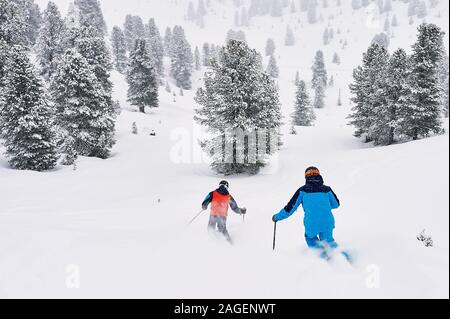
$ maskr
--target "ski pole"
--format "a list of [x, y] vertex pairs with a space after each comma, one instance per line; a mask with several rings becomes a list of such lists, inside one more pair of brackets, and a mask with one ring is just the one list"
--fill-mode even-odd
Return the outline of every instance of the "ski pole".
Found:
[[275, 252], [276, 242], [276, 236], [277, 222], [274, 222], [274, 229], [273, 244], [273, 249]]
[[188, 225], [190, 225], [202, 214], [205, 210], [202, 209], [189, 223]]
[[246, 208], [242, 208], [241, 211], [242, 212], [242, 211], [245, 213], [242, 213], [243, 220], [244, 223], [245, 221], [245, 217], [247, 210]]

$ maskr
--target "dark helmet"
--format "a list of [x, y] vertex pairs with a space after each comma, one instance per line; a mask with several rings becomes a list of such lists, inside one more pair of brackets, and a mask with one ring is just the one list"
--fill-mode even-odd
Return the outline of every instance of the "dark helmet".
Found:
[[226, 181], [224, 180], [220, 182], [219, 185], [220, 186], [226, 186], [224, 187], [229, 188], [229, 183]]

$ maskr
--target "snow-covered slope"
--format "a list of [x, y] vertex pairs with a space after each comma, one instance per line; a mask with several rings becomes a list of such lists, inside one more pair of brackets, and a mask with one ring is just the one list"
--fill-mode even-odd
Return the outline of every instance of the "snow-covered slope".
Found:
[[[21, 172], [9, 169], [5, 157], [0, 157], [0, 297], [34, 297], [245, 298], [303, 298], [326, 297], [385, 298], [448, 298], [449, 278], [449, 170], [449, 134], [415, 142], [387, 147], [371, 147], [354, 138], [345, 118], [349, 110], [347, 89], [352, 70], [360, 61], [361, 55], [375, 34], [382, 31], [364, 23], [368, 17], [362, 10], [352, 15], [349, 1], [344, 1], [343, 15], [335, 18], [333, 26], [341, 29], [349, 44], [344, 51], [336, 40], [323, 48], [321, 36], [326, 23], [297, 29], [297, 46], [288, 48], [282, 46], [288, 15], [281, 19], [255, 18], [250, 29], [245, 29], [250, 45], [262, 50], [268, 36], [276, 38], [281, 74], [279, 81], [284, 115], [288, 117], [293, 108], [293, 78], [297, 69], [305, 80], [310, 80], [310, 68], [315, 51], [320, 48], [325, 50], [328, 68], [335, 76], [336, 86], [327, 92], [327, 108], [319, 111], [316, 127], [298, 129], [298, 135], [288, 135], [289, 125], [284, 128], [284, 146], [277, 159], [258, 176], [230, 177], [231, 191], [240, 205], [249, 209], [245, 221], [236, 215], [229, 217], [229, 230], [236, 243], [233, 247], [206, 232], [207, 213], [188, 226], [188, 222], [198, 211], [205, 195], [216, 187], [220, 179], [202, 162], [179, 163], [175, 161], [181, 137], [185, 138], [189, 150], [196, 150], [193, 90], [175, 98], [161, 89], [161, 107], [146, 115], [137, 113], [126, 103], [126, 85], [121, 75], [114, 73], [115, 97], [122, 103], [123, 111], [118, 121], [117, 144], [109, 160], [80, 158], [75, 172], [71, 167], [61, 167], [50, 173]], [[272, 251], [272, 215], [280, 210], [303, 182], [303, 170], [309, 165], [317, 165], [342, 201], [342, 207], [336, 211], [336, 240], [355, 254], [357, 262], [353, 267], [340, 258], [331, 263], [320, 260], [305, 248], [301, 211], [278, 226], [277, 251]], [[188, 37], [193, 44], [201, 45], [204, 41], [220, 43], [231, 26], [234, 9], [217, 5], [217, 16], [208, 16], [205, 31], [183, 21], [185, 9], [174, 5], [176, 1], [127, 1], [127, 7], [110, 0], [102, 2], [108, 25], [121, 24], [126, 13], [154, 16], [162, 29], [175, 23], [186, 25]], [[390, 47], [408, 47], [414, 42], [415, 26], [407, 24], [405, 4], [397, 0], [393, 5], [405, 7], [397, 12], [400, 24]], [[448, 3], [442, 2], [439, 8], [430, 11], [429, 18], [448, 32]], [[73, 268], [69, 265], [80, 267], [80, 289], [67, 289]], [[415, 238], [424, 228], [433, 239], [435, 247], [427, 248]], [[335, 50], [341, 56], [342, 64], [338, 67], [330, 63]], [[344, 107], [336, 106], [339, 87], [343, 93]], [[137, 122], [139, 135], [131, 135], [131, 124]], [[153, 129], [157, 133], [155, 137], [148, 135]], [[441, 18], [434, 17], [440, 9]]]

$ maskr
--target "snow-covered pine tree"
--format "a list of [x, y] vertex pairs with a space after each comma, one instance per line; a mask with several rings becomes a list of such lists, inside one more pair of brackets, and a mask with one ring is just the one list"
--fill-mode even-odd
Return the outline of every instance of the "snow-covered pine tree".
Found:
[[313, 76], [312, 81], [312, 87], [315, 91], [314, 108], [323, 108], [324, 106], [325, 89], [326, 89], [328, 82], [327, 72], [325, 66], [324, 56], [323, 52], [320, 50], [316, 52], [314, 63], [312, 67]]
[[333, 28], [329, 28], [328, 31], [328, 35], [330, 40], [330, 42], [333, 38], [334, 40], [335, 32]]
[[187, 14], [187, 20], [191, 22], [195, 21], [196, 19], [196, 13], [194, 5], [192, 1], [190, 1], [188, 5]]
[[266, 47], [265, 52], [266, 50], [266, 56], [269, 56], [275, 54], [275, 52], [276, 46], [275, 48], [275, 43], [272, 38], [268, 38], [266, 43]]
[[95, 72], [86, 59], [75, 49], [68, 49], [61, 58], [55, 75], [51, 84], [52, 97], [56, 107], [56, 115], [57, 125], [63, 130], [65, 135], [73, 139], [73, 147], [76, 153], [82, 156], [95, 157], [104, 159], [109, 157], [111, 149], [115, 142], [114, 138], [115, 128], [115, 118], [114, 110], [109, 103], [110, 95], [106, 93], [100, 80], [96, 77]]
[[336, 53], [334, 53], [332, 62], [335, 64], [339, 65], [341, 63], [339, 55]]
[[285, 39], [285, 45], [287, 46], [291, 46], [295, 45], [296, 41], [294, 33], [291, 27], [288, 25], [287, 27]]
[[77, 28], [80, 27], [80, 23], [79, 10], [77, 6], [72, 2], [70, 2], [69, 5], [68, 11], [66, 16], [64, 19], [66, 29], [69, 30], [73, 28]]
[[338, 100], [337, 104], [338, 106], [342, 106], [343, 105], [342, 100], [342, 93], [340, 88], [339, 91]]
[[397, 27], [399, 25], [398, 20], [396, 15], [394, 15], [392, 19], [391, 25], [393, 26], [391, 27]]
[[449, 116], [449, 101], [449, 78], [448, 75], [445, 83], [444, 96], [443, 109], [445, 118], [448, 118]]
[[394, 143], [398, 117], [398, 111], [408, 94], [405, 84], [408, 70], [408, 58], [404, 50], [399, 48], [389, 60], [385, 68], [380, 68], [377, 82], [375, 83], [376, 89], [370, 98], [373, 103], [371, 122], [369, 129], [369, 134], [375, 145], [389, 145]]
[[309, 0], [308, 3], [308, 10], [307, 14], [308, 22], [311, 24], [315, 24], [317, 21], [317, 9], [318, 3], [317, 5], [317, 0]]
[[327, 76], [327, 72], [325, 66], [324, 56], [323, 51], [320, 50], [316, 52], [316, 53], [313, 66], [312, 67], [313, 74], [312, 83], [312, 87], [315, 89], [318, 85], [322, 84], [325, 87], [328, 81]]
[[412, 17], [417, 14], [417, 10], [419, 5], [419, 0], [409, 0], [408, 11], [408, 16], [411, 17]]
[[27, 28], [26, 18], [21, 10], [19, 5], [14, 2], [10, 0], [0, 0], [0, 40], [2, 40], [9, 46], [17, 45], [21, 45], [25, 46], [28, 44], [28, 40], [26, 36]]
[[[6, 65], [7, 60], [8, 56], [8, 52], [10, 48], [3, 39], [0, 39], [0, 95], [1, 97], [1, 92], [4, 86], [3, 81], [6, 75], [7, 70]], [[0, 132], [1, 130], [1, 117], [0, 119]]]
[[[349, 121], [348, 125], [355, 127], [354, 137], [360, 137], [369, 132], [365, 125], [369, 120], [369, 109], [365, 102], [367, 99], [368, 94], [365, 91], [365, 87], [367, 80], [367, 72], [363, 66], [358, 66], [353, 72], [353, 81], [350, 85], [350, 90], [353, 95], [354, 96], [350, 99], [353, 104], [352, 110], [348, 117]], [[370, 140], [367, 135], [366, 136], [366, 142], [369, 142]]]
[[107, 34], [107, 30], [106, 23], [104, 19], [99, 0], [75, 0], [74, 3], [77, 6], [79, 13], [80, 24], [83, 26], [92, 26], [98, 33], [102, 37]]
[[385, 101], [376, 97], [381, 84], [385, 84], [385, 72], [380, 72], [380, 70], [385, 70], [388, 64], [389, 59], [389, 55], [385, 47], [381, 46], [374, 42], [363, 56], [363, 64], [355, 69], [353, 73], [354, 82], [350, 85], [350, 90], [353, 95], [351, 99], [353, 103], [352, 111], [348, 118], [350, 119], [349, 125], [354, 126], [356, 130], [354, 134], [357, 137], [365, 136], [365, 142], [373, 141], [370, 129], [373, 125], [376, 107]]
[[157, 71], [160, 76], [164, 76], [163, 58], [164, 60], [164, 47], [160, 32], [153, 18], [151, 18], [146, 26], [146, 42], [149, 48], [149, 52], [151, 57], [155, 64]]
[[420, 1], [418, 6], [417, 9], [416, 14], [417, 12], [417, 17], [420, 19], [422, 19], [426, 17], [428, 13], [427, 10], [427, 6], [425, 2], [426, 1]]
[[430, 9], [431, 8], [436, 8], [440, 1], [441, 0], [429, 0]]
[[413, 53], [411, 57], [412, 70], [409, 78], [411, 81], [411, 93], [409, 97], [407, 105], [402, 108], [401, 113], [398, 132], [414, 140], [428, 136], [433, 133], [438, 134], [442, 132], [441, 114], [442, 92], [439, 81], [438, 74], [439, 64], [444, 53], [443, 38], [444, 34], [440, 28], [433, 24], [428, 24], [424, 23], [419, 26], [419, 32], [417, 40], [413, 47]]
[[145, 40], [138, 40], [136, 42], [135, 49], [130, 54], [127, 78], [128, 86], [128, 100], [130, 104], [138, 107], [140, 112], [145, 113], [145, 107], [158, 107], [159, 103], [158, 100], [159, 90], [158, 92], [159, 87], [157, 77], [157, 72], [151, 60], [151, 58], [148, 52]]
[[303, 80], [299, 80], [298, 84], [296, 86], [295, 110], [292, 116], [292, 124], [298, 126], [311, 126], [316, 119], [315, 115], [314, 110], [311, 106], [310, 98], [307, 92], [306, 85]]
[[[206, 10], [203, 0], [199, 0], [199, 2], [197, 10], [196, 22], [197, 26], [198, 26], [203, 29], [205, 26], [205, 22]], [[202, 8], [203, 6], [203, 10]], [[203, 12], [205, 13], [202, 13]]]
[[274, 40], [271, 38], [269, 38], [266, 43], [265, 52], [266, 56], [269, 56], [274, 55], [276, 48]]
[[47, 6], [45, 12], [44, 10], [42, 27], [40, 31], [36, 46], [37, 59], [40, 67], [40, 74], [48, 81], [55, 72], [58, 57], [62, 54], [61, 49], [61, 44], [65, 31], [64, 21], [63, 20], [56, 4], [50, 1]]
[[172, 31], [170, 27], [167, 27], [165, 31], [164, 39], [163, 40], [164, 50], [165, 56], [171, 56], [172, 48], [171, 50], [172, 38]]
[[329, 87], [333, 87], [334, 85], [334, 77], [332, 74], [329, 79], [328, 84]]
[[386, 70], [380, 69], [378, 89], [372, 97], [379, 101], [378, 105], [374, 105], [373, 120], [370, 129], [370, 134], [376, 145], [392, 145], [395, 141], [395, 136], [398, 124], [399, 116], [399, 110], [401, 110], [407, 101], [407, 98], [410, 94], [408, 83], [409, 65], [409, 59], [404, 49], [398, 49], [393, 54], [389, 60]]
[[111, 93], [113, 84], [110, 79], [110, 72], [113, 67], [111, 60], [111, 55], [104, 39], [93, 26], [82, 26], [79, 28], [73, 30], [73, 39], [74, 47], [86, 60], [91, 67], [96, 77], [102, 86], [105, 92], [108, 96], [108, 104], [112, 111], [112, 100]]
[[176, 81], [177, 86], [183, 89], [187, 90], [191, 89], [192, 84], [191, 79], [193, 68], [193, 56], [190, 45], [186, 39], [185, 35], [184, 30], [181, 26], [175, 26], [173, 32], [172, 47], [173, 53], [171, 59], [171, 75]]
[[323, 41], [324, 45], [328, 45], [330, 41], [329, 33], [329, 29], [327, 28], [325, 28], [325, 30], [323, 34]]
[[444, 52], [438, 68], [438, 75], [440, 86], [442, 89], [443, 94], [442, 101], [442, 109], [443, 113], [446, 118], [448, 117], [448, 110], [449, 106], [448, 103], [449, 99], [448, 97], [449, 89], [448, 85], [449, 73], [449, 57], [446, 52]]
[[270, 57], [266, 71], [272, 78], [278, 78], [279, 76], [279, 70], [276, 59], [275, 58], [272, 54]]
[[[28, 44], [26, 33], [27, 27], [25, 18], [17, 4], [9, 0], [0, 0], [0, 96], [2, 95], [1, 91], [4, 86], [3, 81], [7, 73], [6, 63], [9, 55], [9, 52], [14, 45], [20, 45], [24, 46]], [[0, 132], [1, 130], [1, 116], [0, 118]]]
[[210, 49], [210, 62], [209, 62], [211, 65], [211, 59], [217, 59], [219, 54], [219, 51], [218, 46], [214, 45], [216, 44], [211, 44]]
[[42, 21], [42, 17], [39, 6], [32, 0], [9, 0], [12, 2], [16, 3], [18, 7], [18, 10], [22, 16], [25, 24], [24, 35], [27, 41], [27, 46], [31, 46], [35, 45], [39, 30], [41, 26]]
[[315, 93], [314, 100], [313, 104], [315, 108], [324, 108], [325, 106], [324, 97], [325, 99], [325, 87], [321, 85], [320, 85], [315, 88]]
[[133, 122], [132, 125], [132, 134], [137, 135], [138, 135], [138, 128], [136, 122]]
[[74, 165], [74, 169], [75, 171], [76, 160], [78, 159], [78, 155], [76, 150], [75, 147], [75, 139], [70, 136], [69, 136], [67, 137], [66, 137], [62, 146], [62, 151], [64, 155], [62, 159], [61, 164], [65, 166], [69, 166]]
[[227, 42], [232, 39], [234, 40], [246, 42], [246, 38], [245, 33], [241, 30], [238, 31], [230, 30], [227, 32], [226, 41], [224, 42]]
[[[213, 137], [202, 142], [205, 151], [213, 158], [212, 168], [222, 174], [257, 173], [259, 169], [265, 165], [266, 155], [272, 154], [278, 150], [279, 129], [281, 122], [280, 104], [277, 88], [273, 80], [263, 71], [260, 54], [255, 50], [250, 49], [246, 43], [241, 41], [230, 40], [221, 51], [219, 59], [213, 59], [210, 71], [205, 74], [204, 81], [204, 87], [198, 90], [195, 100], [201, 107], [196, 112], [195, 120], [209, 129]], [[250, 137], [246, 143], [239, 143], [238, 131], [247, 134], [258, 132], [266, 132], [254, 141]], [[251, 150], [255, 150], [257, 157], [252, 159]], [[210, 150], [215, 150], [211, 155]]]
[[294, 83], [297, 87], [300, 83], [300, 75], [299, 71], [296, 71], [295, 80], [294, 79]]
[[7, 65], [9, 70], [4, 79], [4, 85], [0, 99], [0, 113], [2, 120], [1, 133], [3, 137], [7, 155], [10, 166], [15, 169], [43, 171], [51, 169], [56, 165], [57, 155], [53, 127], [53, 113], [46, 96], [41, 82], [23, 48], [19, 46], [10, 47]]
[[384, 32], [383, 32], [374, 36], [372, 43], [376, 43], [388, 49], [390, 44], [390, 39], [388, 35]]
[[125, 73], [127, 66], [127, 51], [125, 37], [122, 30], [118, 26], [114, 26], [112, 31], [111, 38], [111, 43], [113, 59], [113, 63], [116, 70], [121, 73]]
[[196, 71], [199, 71], [201, 68], [201, 61], [200, 52], [198, 48], [198, 46], [195, 47], [194, 56], [194, 66]]
[[134, 34], [134, 22], [133, 17], [130, 13], [125, 16], [125, 21], [123, 25], [123, 34], [125, 38], [126, 47], [128, 52], [132, 51], [133, 49], [135, 39]]
[[204, 43], [202, 50], [203, 52], [203, 62], [202, 60], [203, 66], [208, 67], [210, 66], [210, 58], [211, 60], [210, 48], [209, 43]]
[[204, 17], [207, 13], [205, 5], [203, 0], [198, 0], [197, 11], [196, 10], [197, 16], [198, 17]]
[[40, 30], [42, 25], [42, 16], [39, 5], [35, 3], [31, 0], [31, 3], [29, 11], [28, 19], [28, 23], [29, 27], [28, 29], [27, 36], [31, 45], [35, 45]]
[[127, 51], [130, 52], [134, 50], [134, 46], [137, 39], [145, 39], [145, 27], [141, 17], [137, 16], [127, 15], [125, 21], [123, 30], [127, 47]]
[[168, 81], [166, 81], [165, 86], [165, 91], [169, 93], [171, 93], [171, 87]]

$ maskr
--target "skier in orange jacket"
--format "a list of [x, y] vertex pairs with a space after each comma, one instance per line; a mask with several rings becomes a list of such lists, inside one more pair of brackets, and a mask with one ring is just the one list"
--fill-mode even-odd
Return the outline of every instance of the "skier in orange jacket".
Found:
[[226, 181], [221, 181], [218, 189], [214, 191], [209, 193], [202, 204], [203, 211], [207, 209], [209, 204], [211, 204], [211, 213], [208, 225], [208, 230], [216, 230], [216, 225], [219, 232], [223, 234], [228, 241], [231, 242], [231, 238], [227, 230], [226, 223], [228, 215], [228, 211], [229, 207], [237, 214], [242, 215], [246, 214], [246, 208], [239, 208], [236, 202], [229, 192], [229, 183]]

